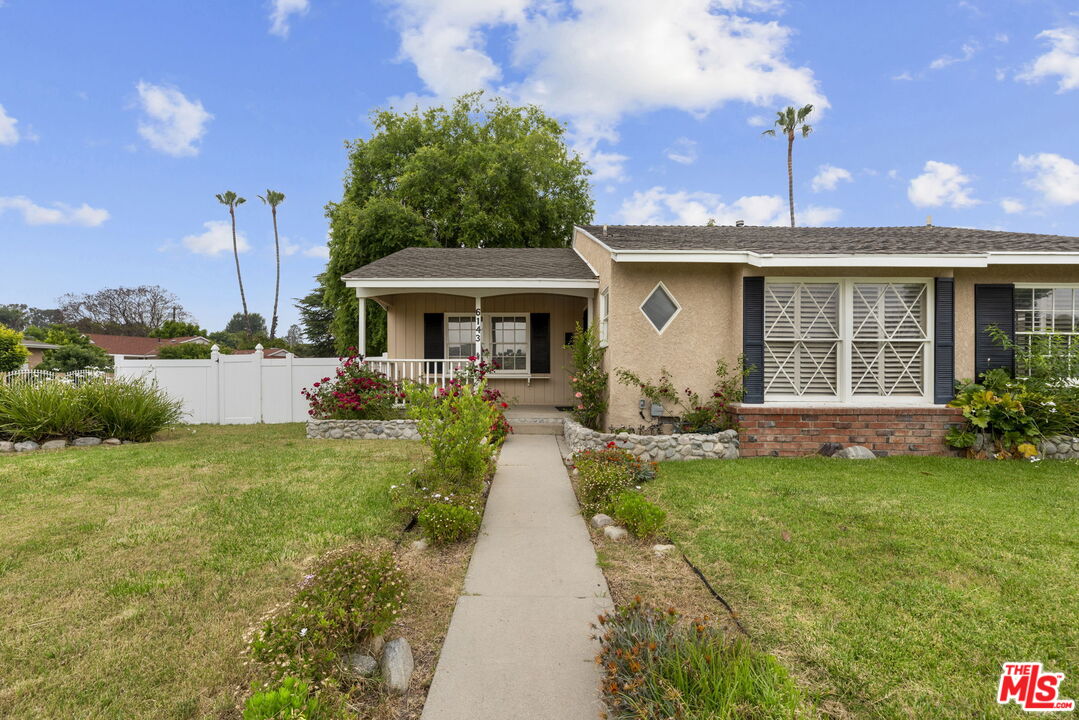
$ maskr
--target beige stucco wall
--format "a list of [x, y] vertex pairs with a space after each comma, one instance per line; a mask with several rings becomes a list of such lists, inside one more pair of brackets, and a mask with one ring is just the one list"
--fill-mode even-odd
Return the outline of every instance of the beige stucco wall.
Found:
[[[576, 324], [581, 321], [587, 302], [586, 298], [551, 294], [515, 294], [482, 298], [482, 312], [522, 313], [545, 312], [551, 314], [551, 372], [548, 378], [516, 379], [491, 377], [490, 384], [500, 389], [518, 405], [569, 405], [573, 399], [568, 381], [569, 353], [563, 349], [565, 334], [573, 331]], [[430, 293], [417, 293], [381, 297], [377, 299], [388, 306], [388, 356], [392, 358], [411, 359], [423, 358], [423, 313], [449, 313], [471, 315], [475, 310], [475, 300], [471, 297]]]

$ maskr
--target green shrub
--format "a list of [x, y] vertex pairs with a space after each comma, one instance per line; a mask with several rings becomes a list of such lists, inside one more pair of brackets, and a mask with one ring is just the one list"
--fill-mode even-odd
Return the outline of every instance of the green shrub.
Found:
[[388, 419], [400, 417], [401, 413], [395, 405], [399, 397], [396, 387], [386, 376], [367, 365], [362, 357], [354, 355], [343, 359], [333, 378], [325, 377], [313, 384], [311, 389], [305, 388], [300, 391], [309, 404], [309, 415], [316, 419]]
[[419, 513], [417, 520], [424, 536], [436, 545], [445, 545], [471, 538], [478, 532], [481, 522], [481, 514], [474, 509], [458, 505], [437, 502], [430, 504]]
[[642, 538], [653, 536], [661, 530], [666, 521], [666, 512], [659, 506], [649, 501], [637, 492], [624, 492], [614, 498], [610, 509], [611, 515], [630, 531], [635, 537]]
[[113, 358], [100, 347], [88, 345], [68, 344], [55, 349], [47, 350], [43, 353], [43, 358], [37, 367], [41, 369], [65, 372], [89, 369], [111, 369], [113, 365]]
[[571, 343], [565, 347], [571, 352], [573, 370], [570, 379], [570, 383], [575, 399], [571, 414], [575, 421], [594, 430], [599, 430], [602, 418], [607, 408], [607, 396], [608, 375], [603, 369], [604, 348], [600, 346], [596, 325], [583, 330], [578, 323]]
[[93, 433], [99, 430], [99, 424], [88, 410], [82, 389], [66, 382], [55, 380], [35, 383], [21, 382], [0, 385], [0, 435], [16, 440], [27, 440], [38, 441], [51, 437], [71, 437]]
[[602, 689], [610, 720], [658, 720], [662, 718], [678, 718], [682, 720], [788, 719], [811, 716], [811, 711], [794, 681], [774, 657], [757, 651], [744, 639], [731, 640], [719, 629], [700, 619], [685, 625], [673, 609], [663, 613], [645, 606], [638, 601], [611, 614], [600, 617], [601, 651], [597, 661], [604, 669]]
[[308, 575], [290, 604], [278, 614], [266, 621], [251, 641], [250, 651], [253, 658], [264, 666], [271, 680], [276, 682], [290, 676], [319, 682], [334, 675], [341, 655], [359, 644], [363, 639], [381, 634], [394, 622], [403, 606], [406, 588], [405, 579], [392, 554], [387, 552], [372, 557], [352, 550], [335, 553], [322, 561], [312, 574]]
[[410, 385], [406, 390], [409, 416], [417, 421], [417, 428], [424, 442], [431, 450], [430, 468], [432, 473], [441, 476], [446, 486], [460, 492], [477, 492], [489, 472], [492, 459], [497, 447], [493, 440], [492, 434], [501, 413], [485, 399], [486, 384], [481, 381], [474, 385], [464, 384], [450, 392], [443, 388], [433, 391], [428, 386]]
[[[207, 359], [211, 358], [212, 352], [212, 345], [208, 344], [192, 342], [175, 344], [168, 344], [161, 346], [158, 350], [158, 359], [164, 360], [181, 359]], [[227, 348], [221, 350], [221, 354], [227, 354], [232, 351]]]
[[625, 467], [615, 464], [606, 463], [588, 466], [580, 469], [579, 482], [580, 503], [587, 513], [591, 514], [607, 510], [614, 497], [633, 487], [634, 483], [632, 476], [627, 472]]
[[287, 677], [282, 680], [280, 686], [275, 689], [257, 692], [248, 699], [243, 714], [243, 720], [320, 720], [325, 717], [316, 694], [311, 692], [307, 684], [296, 678]]
[[99, 380], [83, 384], [79, 389], [84, 399], [87, 411], [101, 434], [110, 437], [141, 442], [149, 440], [159, 432], [180, 422], [183, 415], [182, 402], [166, 395], [151, 382], [141, 379], [107, 382]]
[[603, 450], [587, 450], [576, 453], [573, 457], [573, 465], [583, 472], [587, 472], [591, 466], [601, 464], [613, 464], [622, 467], [631, 477], [635, 485], [655, 479], [658, 472], [658, 463], [643, 460], [627, 450], [618, 448], [614, 442], [609, 442]]
[[29, 357], [29, 351], [23, 344], [23, 334], [0, 324], [0, 373], [16, 370], [22, 367]]

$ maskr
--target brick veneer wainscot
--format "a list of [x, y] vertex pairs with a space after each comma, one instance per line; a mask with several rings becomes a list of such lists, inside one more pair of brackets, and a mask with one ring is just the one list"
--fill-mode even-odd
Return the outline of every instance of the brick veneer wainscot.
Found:
[[743, 406], [738, 409], [740, 423], [743, 429], [740, 435], [741, 457], [773, 456], [794, 457], [816, 453], [824, 443], [838, 443], [844, 446], [857, 445], [865, 446], [879, 455], [957, 455], [956, 451], [944, 444], [944, 436], [951, 427], [963, 423], [959, 409], [937, 406], [920, 408], [794, 407]]

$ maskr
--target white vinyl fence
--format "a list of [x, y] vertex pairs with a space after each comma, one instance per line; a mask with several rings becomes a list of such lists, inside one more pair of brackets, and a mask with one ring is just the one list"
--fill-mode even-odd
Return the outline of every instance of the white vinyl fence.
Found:
[[118, 379], [142, 377], [154, 380], [165, 393], [183, 402], [187, 423], [234, 424], [300, 422], [308, 419], [308, 403], [301, 395], [301, 390], [326, 377], [333, 377], [340, 361], [336, 358], [299, 358], [289, 354], [283, 358], [265, 359], [260, 345], [253, 354], [226, 355], [213, 351], [211, 359], [201, 360], [115, 359], [115, 375]]

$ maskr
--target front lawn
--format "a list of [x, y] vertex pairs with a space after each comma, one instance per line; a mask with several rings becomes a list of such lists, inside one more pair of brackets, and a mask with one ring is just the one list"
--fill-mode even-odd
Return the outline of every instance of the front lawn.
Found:
[[[244, 633], [266, 612], [293, 595], [305, 561], [322, 552], [355, 541], [396, 537], [401, 525], [392, 508], [387, 490], [423, 457], [422, 445], [403, 441], [307, 441], [302, 425], [186, 427], [152, 443], [0, 456], [0, 618], [0, 715], [23, 718], [155, 718], [229, 717], [249, 678], [244, 666]], [[454, 584], [441, 567], [441, 584]]]
[[663, 463], [659, 479], [645, 486], [647, 494], [669, 511], [671, 535], [740, 614], [759, 648], [776, 654], [798, 676], [825, 713], [836, 717], [889, 718], [1018, 717], [1021, 711], [994, 703], [1003, 661], [1041, 661], [1049, 671], [1066, 673], [1062, 696], [1079, 699], [1079, 465], [1072, 463], [977, 462], [957, 459], [900, 457], [869, 461], [845, 461], [822, 458]]

